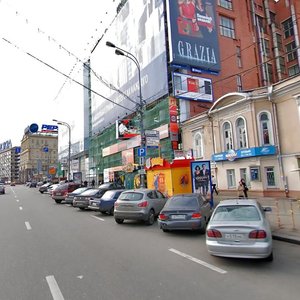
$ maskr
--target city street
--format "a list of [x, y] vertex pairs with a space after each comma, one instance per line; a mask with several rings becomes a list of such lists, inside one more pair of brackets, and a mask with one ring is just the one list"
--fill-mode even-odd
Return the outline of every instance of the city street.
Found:
[[132, 221], [126, 221], [121, 225], [116, 224], [112, 216], [99, 214], [91, 211], [84, 211], [62, 204], [58, 205], [46, 194], [40, 194], [37, 188], [30, 188], [23, 186], [6, 186], [6, 195], [0, 195], [0, 300], [44, 300], [51, 299], [60, 300], [64, 299], [77, 300], [85, 299], [94, 300], [137, 300], [168, 299], [211, 300], [221, 299], [240, 300], [262, 300], [299, 299], [300, 291], [300, 246], [279, 241], [274, 241], [274, 261], [270, 262], [212, 257], [207, 253], [204, 235], [188, 232], [164, 233], [158, 227], [156, 222], [152, 227]]

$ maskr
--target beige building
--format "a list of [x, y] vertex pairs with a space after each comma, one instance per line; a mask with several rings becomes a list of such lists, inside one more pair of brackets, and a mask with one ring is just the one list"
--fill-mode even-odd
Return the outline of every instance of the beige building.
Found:
[[250, 195], [281, 196], [300, 197], [300, 179], [299, 175], [300, 161], [300, 142], [299, 138], [300, 120], [300, 76], [274, 84], [269, 87], [241, 93], [232, 93], [224, 95], [215, 102], [209, 111], [184, 122], [182, 128], [183, 150], [193, 149], [194, 158], [198, 160], [211, 160], [211, 173], [215, 175], [220, 190], [224, 192], [233, 192], [237, 190], [238, 183], [241, 178], [245, 178], [249, 188]]
[[31, 180], [42, 181], [55, 176], [58, 158], [58, 138], [57, 134], [37, 133], [30, 133], [25, 133], [21, 142], [20, 169], [20, 181], [24, 183]]

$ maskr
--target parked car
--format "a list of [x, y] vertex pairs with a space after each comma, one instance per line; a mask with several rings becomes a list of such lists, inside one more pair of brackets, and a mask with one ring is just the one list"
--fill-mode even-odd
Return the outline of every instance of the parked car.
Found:
[[121, 190], [110, 190], [106, 191], [100, 199], [94, 199], [89, 201], [89, 205], [88, 208], [95, 211], [99, 211], [102, 213], [108, 213], [111, 215], [115, 214], [114, 213], [114, 205], [116, 201], [122, 192], [124, 192], [124, 189], [119, 189]]
[[77, 207], [82, 210], [87, 209], [89, 205], [89, 201], [92, 200], [96, 199], [100, 199], [106, 191], [106, 190], [95, 188], [97, 189], [91, 188], [78, 195], [74, 197], [73, 202], [73, 207]]
[[164, 232], [172, 230], [196, 230], [205, 234], [206, 226], [212, 214], [212, 210], [209, 202], [200, 194], [194, 193], [189, 194], [178, 194], [168, 199], [165, 205], [161, 211], [158, 218], [158, 222], [159, 226]]
[[46, 193], [48, 189], [52, 184], [53, 183], [50, 182], [46, 183], [40, 186], [39, 189], [40, 193], [42, 193], [42, 195], [45, 191]]
[[141, 220], [145, 221], [148, 225], [152, 225], [158, 215], [165, 204], [167, 199], [161, 192], [151, 189], [135, 189], [131, 190], [127, 190], [123, 192], [115, 203], [114, 210], [114, 214], [115, 220], [118, 224], [122, 224], [125, 219], [136, 220]]
[[246, 258], [258, 258], [265, 259], [270, 261], [273, 260], [272, 237], [270, 225], [266, 217], [266, 211], [271, 211], [270, 207], [263, 208], [256, 200], [248, 199], [236, 199], [232, 200], [225, 200], [220, 202], [215, 209], [213, 213], [210, 221], [207, 227], [206, 236], [206, 243], [208, 251], [211, 255], [227, 257]]
[[57, 203], [61, 203], [66, 198], [67, 194], [72, 192], [81, 186], [80, 185], [80, 184], [72, 182], [68, 182], [68, 183], [61, 184], [56, 188], [52, 191], [52, 196], [51, 196], [55, 201]]
[[5, 188], [4, 184], [0, 183], [0, 194], [5, 194]]
[[52, 192], [59, 186], [61, 185], [57, 183], [55, 184], [50, 185], [45, 193], [47, 193], [51, 196], [52, 196]]
[[108, 183], [104, 183], [102, 184], [97, 188], [102, 189], [108, 190], [119, 189], [124, 189], [125, 187], [123, 185], [116, 182], [110, 182]]
[[36, 188], [37, 186], [37, 182], [36, 181], [32, 181], [31, 183], [30, 181], [29, 188]]
[[79, 195], [85, 191], [89, 189], [91, 189], [91, 187], [80, 187], [78, 188], [72, 192], [67, 194], [66, 199], [65, 197], [65, 202], [66, 204], [70, 204], [73, 205], [73, 201], [75, 196]]

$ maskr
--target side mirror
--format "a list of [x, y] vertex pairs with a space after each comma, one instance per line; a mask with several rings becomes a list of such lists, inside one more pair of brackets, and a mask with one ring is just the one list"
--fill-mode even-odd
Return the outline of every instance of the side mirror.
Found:
[[262, 209], [266, 212], [271, 212], [272, 210], [272, 208], [270, 207], [265, 207]]

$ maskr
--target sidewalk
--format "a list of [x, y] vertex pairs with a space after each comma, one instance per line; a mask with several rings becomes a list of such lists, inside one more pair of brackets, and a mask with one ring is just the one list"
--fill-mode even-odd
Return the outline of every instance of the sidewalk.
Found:
[[[300, 245], [300, 200], [295, 199], [291, 198], [278, 198], [264, 197], [254, 198], [259, 201], [262, 206], [267, 206], [272, 208], [272, 212], [265, 212], [271, 225], [273, 239], [278, 240], [284, 241]], [[223, 196], [219, 194], [218, 196], [214, 195], [214, 205], [218, 204], [220, 200], [231, 199], [235, 199], [237, 196]]]

